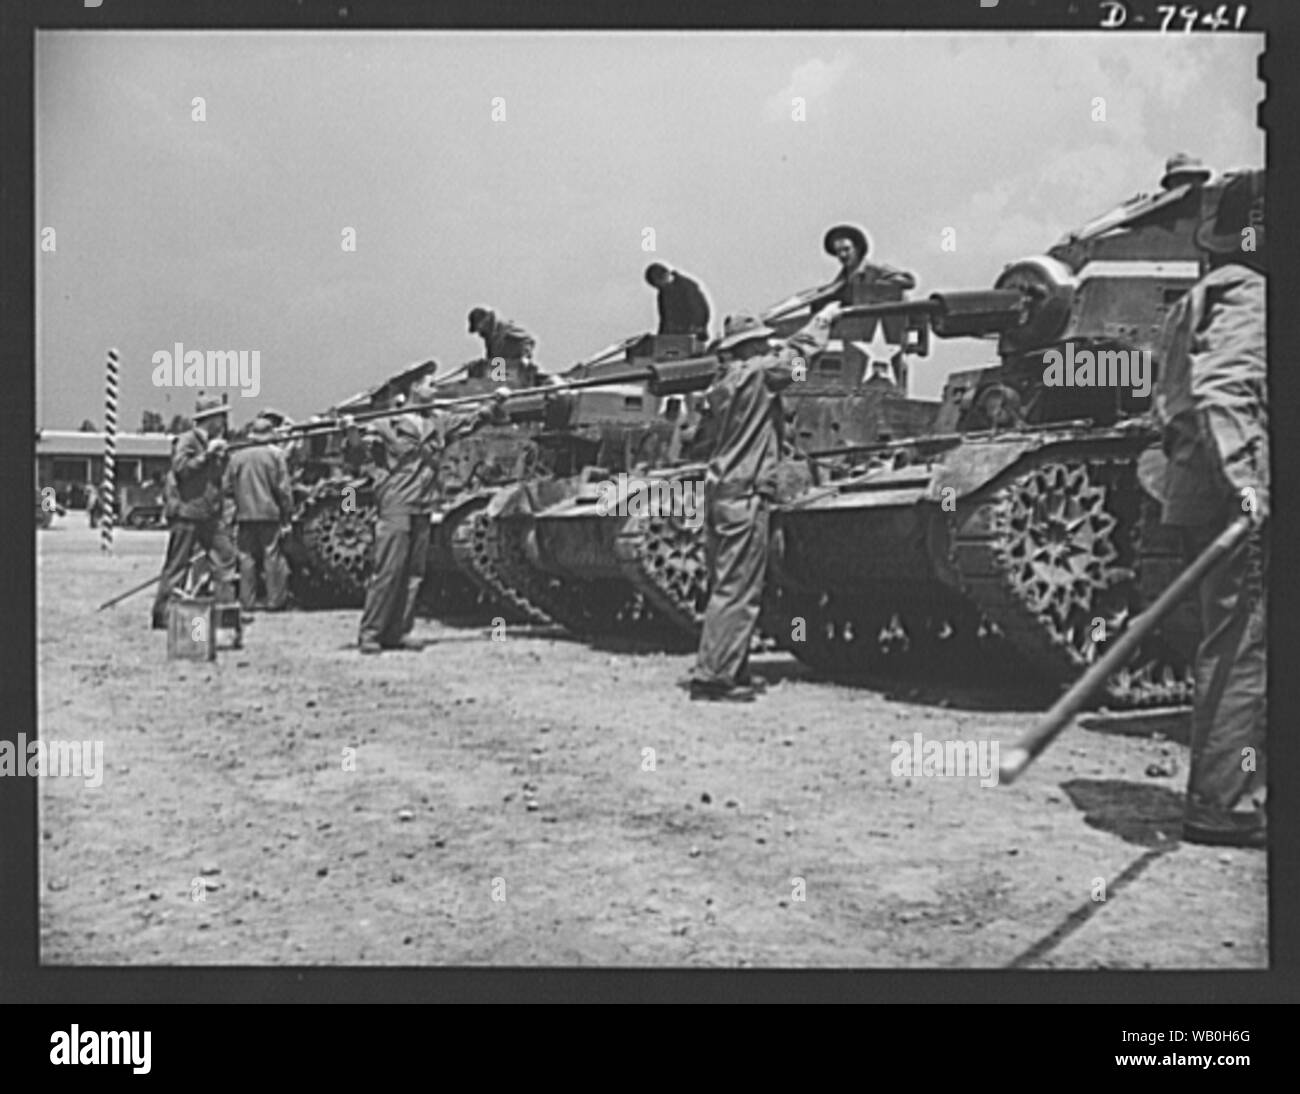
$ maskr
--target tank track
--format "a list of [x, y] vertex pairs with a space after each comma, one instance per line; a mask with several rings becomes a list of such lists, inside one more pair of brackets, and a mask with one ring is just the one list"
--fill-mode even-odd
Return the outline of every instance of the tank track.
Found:
[[504, 619], [506, 623], [516, 625], [548, 622], [547, 618], [515, 595], [499, 581], [492, 552], [483, 532], [491, 522], [487, 520], [485, 511], [491, 499], [491, 493], [485, 493], [466, 501], [461, 501], [444, 519], [444, 528], [454, 559], [462, 574], [477, 590], [478, 609]]
[[486, 499], [455, 528], [452, 538], [452, 548], [457, 562], [476, 584], [491, 596], [492, 601], [509, 611], [507, 622], [545, 625], [553, 622], [553, 618], [528, 595], [531, 586], [518, 580], [508, 580], [503, 572], [502, 549], [499, 522], [488, 517]]
[[527, 545], [531, 522], [526, 516], [494, 521], [493, 536], [497, 545], [501, 577], [514, 590], [542, 610], [553, 620], [580, 637], [619, 632], [630, 637], [650, 638], [662, 635], [666, 624], [639, 591], [618, 580], [602, 579], [587, 581], [566, 579], [539, 571], [530, 562]]
[[680, 517], [669, 514], [627, 517], [615, 545], [621, 569], [627, 579], [650, 603], [658, 615], [693, 639], [698, 639], [708, 598], [709, 575], [703, 526], [691, 528]]
[[[1151, 587], [1152, 575], [1139, 576], [1148, 562], [1171, 577], [1168, 543], [1160, 541], [1155, 511], [1138, 484], [1134, 457], [1044, 453], [1029, 467], [965, 500], [948, 520], [951, 538], [949, 561], [960, 574], [963, 589], [987, 618], [993, 621], [1022, 658], [1047, 678], [1066, 683], [1082, 673], [1143, 606], [1143, 589]], [[1110, 705], [1129, 707], [1190, 703], [1193, 685], [1186, 653], [1185, 624], [1166, 629], [1184, 640], [1173, 642], [1162, 632], [1148, 639], [1131, 667], [1113, 677], [1105, 692]]]
[[452, 532], [451, 542], [458, 565], [483, 589], [508, 623], [540, 625], [559, 624], [578, 637], [617, 631], [633, 633], [654, 632], [659, 624], [651, 618], [642, 598], [620, 581], [566, 579], [539, 571], [530, 561], [525, 543], [532, 524], [528, 516], [514, 515], [506, 519], [493, 519], [486, 513], [487, 497], [465, 515]]

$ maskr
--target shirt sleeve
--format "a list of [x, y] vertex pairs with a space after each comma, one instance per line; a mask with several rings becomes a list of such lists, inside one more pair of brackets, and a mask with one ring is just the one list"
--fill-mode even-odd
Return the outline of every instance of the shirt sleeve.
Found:
[[707, 298], [699, 284], [691, 281], [690, 308], [691, 326], [696, 329], [707, 329], [710, 317], [710, 308]]
[[879, 264], [875, 266], [877, 272], [875, 282], [892, 286], [907, 291], [915, 288], [917, 283], [915, 275], [909, 272], [887, 265]]
[[293, 507], [292, 486], [286, 458], [282, 452], [275, 451], [276, 474], [273, 486], [274, 493], [280, 513], [281, 520], [284, 524], [291, 520], [293, 513]]
[[208, 461], [208, 453], [194, 432], [190, 432], [183, 435], [178, 442], [172, 456], [172, 469], [178, 478], [188, 478], [203, 469]]
[[1225, 486], [1238, 495], [1248, 487], [1258, 492], [1268, 487], [1267, 409], [1265, 319], [1265, 285], [1262, 277], [1248, 276], [1208, 288], [1201, 317], [1191, 337], [1189, 350], [1192, 399]]
[[489, 423], [493, 418], [492, 406], [483, 406], [478, 408], [462, 412], [438, 411], [435, 417], [435, 426], [439, 432], [442, 445], [446, 446], [456, 440], [470, 435]]
[[765, 366], [765, 381], [770, 390], [779, 391], [794, 383], [794, 369], [801, 365], [806, 373], [809, 358], [824, 348], [829, 340], [832, 320], [816, 314], [809, 323], [782, 344], [769, 364]]
[[518, 350], [521, 355], [531, 355], [536, 346], [536, 340], [530, 333], [515, 323], [506, 323], [504, 333]]

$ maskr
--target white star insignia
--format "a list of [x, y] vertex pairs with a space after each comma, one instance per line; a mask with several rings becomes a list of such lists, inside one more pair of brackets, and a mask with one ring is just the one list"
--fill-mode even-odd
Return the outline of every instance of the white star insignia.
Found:
[[887, 375], [893, 382], [897, 383], [897, 375], [893, 362], [901, 354], [902, 346], [891, 342], [886, 338], [883, 324], [878, 319], [870, 342], [856, 341], [852, 343], [868, 360], [868, 378], [879, 373]]

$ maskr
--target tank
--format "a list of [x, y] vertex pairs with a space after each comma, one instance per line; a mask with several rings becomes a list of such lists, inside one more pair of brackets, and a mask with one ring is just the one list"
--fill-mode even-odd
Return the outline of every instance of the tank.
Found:
[[[1095, 219], [1042, 254], [1006, 266], [990, 291], [933, 294], [919, 309], [938, 338], [996, 338], [997, 363], [950, 375], [928, 431], [920, 437], [821, 455], [818, 481], [776, 509], [763, 626], [778, 644], [825, 675], [861, 677], [919, 667], [1025, 671], [1063, 685], [1080, 675], [1179, 571], [1181, 555], [1172, 531], [1162, 527], [1148, 449], [1158, 440], [1148, 388], [1134, 379], [1155, 380], [1158, 334], [1168, 310], [1201, 274], [1192, 232], [1218, 196], [1214, 184], [1138, 196]], [[1106, 699], [1111, 705], [1162, 705], [1190, 700], [1189, 662], [1198, 636], [1195, 608], [1189, 601], [1172, 614], [1125, 671], [1111, 680]], [[908, 354], [924, 357], [929, 339], [920, 339]], [[1092, 385], [1102, 368], [1108, 383]]]
[[[425, 580], [420, 591], [421, 608], [436, 615], [490, 614], [514, 623], [551, 623], [581, 610], [583, 590], [559, 590], [520, 580], [536, 596], [537, 602], [500, 578], [497, 567], [509, 564], [502, 545], [488, 530], [487, 510], [496, 495], [510, 484], [531, 484], [555, 498], [591, 464], [616, 471], [657, 451], [669, 431], [640, 389], [592, 390], [572, 395], [548, 390], [556, 380], [518, 361], [505, 360], [503, 373], [475, 360], [440, 382], [439, 399], [453, 399], [488, 393], [503, 384], [516, 391], [535, 391], [507, 403], [510, 424], [490, 425], [447, 446], [440, 464]], [[303, 606], [358, 607], [362, 602], [370, 568], [376, 514], [370, 478], [344, 459], [339, 433], [296, 441], [290, 453], [297, 505], [293, 536], [288, 546], [295, 597]], [[411, 376], [411, 368], [336, 406], [331, 413], [360, 413], [382, 405], [393, 387]], [[561, 379], [585, 378], [599, 370], [581, 369]]]
[[[689, 645], [697, 639], [707, 598], [708, 577], [703, 530], [703, 485], [709, 440], [697, 427], [691, 396], [709, 387], [720, 360], [677, 337], [646, 336], [630, 348], [622, 368], [649, 372], [646, 389], [670, 430], [665, 444], [622, 466], [618, 475], [593, 469], [580, 479], [517, 490], [498, 499], [488, 513], [496, 521], [510, 584], [575, 632], [591, 634], [635, 626], [665, 639], [669, 645]], [[932, 428], [939, 404], [907, 398], [900, 384], [871, 361], [871, 349], [858, 343], [864, 325], [848, 319], [838, 324], [825, 351], [811, 358], [806, 374], [784, 397], [786, 437], [793, 448], [854, 445], [923, 432]], [[887, 317], [890, 336], [913, 348], [929, 334], [924, 316], [901, 313]], [[783, 466], [782, 495], [792, 499], [811, 483], [812, 474], [806, 465], [792, 461]]]
[[[539, 452], [535, 472], [486, 499], [452, 542], [458, 563], [500, 602], [534, 623], [557, 623], [580, 635], [615, 629], [647, 636], [663, 634], [667, 622], [641, 592], [623, 579], [598, 521], [584, 531], [596, 533], [594, 541], [578, 536], [564, 539], [564, 558], [555, 558], [551, 539], [538, 537], [535, 517], [542, 512], [563, 512], [596, 498], [600, 485], [665, 459], [679, 430], [672, 417], [664, 414], [660, 399], [643, 383], [624, 383], [560, 395], [541, 393], [512, 413], [533, 416], [544, 424], [535, 441]], [[629, 372], [626, 360], [595, 367], [576, 367], [561, 378], [567, 382]]]
[[582, 493], [588, 483], [602, 481], [642, 462], [667, 444], [672, 430], [658, 415], [655, 402], [641, 386], [622, 385], [558, 395], [544, 394], [514, 403], [512, 416], [534, 416], [543, 426], [534, 438], [537, 454], [533, 468], [510, 485], [478, 499], [474, 513], [453, 533], [452, 546], [456, 562], [497, 601], [531, 623], [558, 623], [579, 632], [615, 625], [653, 629], [661, 625], [643, 599], [617, 582], [575, 580], [563, 572], [544, 572], [532, 550], [525, 527], [535, 509], [556, 505]]
[[[332, 432], [293, 441], [287, 448], [295, 499], [293, 533], [285, 547], [291, 567], [291, 588], [296, 602], [303, 607], [360, 607], [370, 570], [376, 513], [372, 483], [359, 465], [350, 464], [343, 454], [341, 434]], [[482, 601], [482, 590], [461, 573], [452, 558], [449, 538], [458, 519], [458, 505], [519, 475], [532, 453], [528, 428], [514, 425], [489, 426], [448, 446], [440, 473], [439, 500], [429, 554], [429, 578], [420, 594], [425, 606], [452, 615], [475, 609]], [[439, 398], [455, 398], [487, 393], [504, 383], [515, 388], [536, 383], [536, 372], [507, 361], [505, 380], [496, 379], [474, 362], [457, 370], [440, 385]], [[393, 388], [427, 366], [427, 362], [404, 370], [376, 386], [341, 402], [320, 418], [324, 423], [340, 413], [361, 413], [384, 405]]]

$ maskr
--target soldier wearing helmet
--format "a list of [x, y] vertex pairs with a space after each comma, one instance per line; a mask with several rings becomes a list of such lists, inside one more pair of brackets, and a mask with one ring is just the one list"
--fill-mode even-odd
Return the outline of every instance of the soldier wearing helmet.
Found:
[[810, 306], [814, 314], [834, 300], [845, 306], [898, 301], [917, 284], [914, 274], [887, 265], [867, 262], [870, 245], [866, 233], [856, 225], [844, 224], [831, 227], [824, 236], [823, 246], [827, 254], [837, 259], [841, 266], [839, 274], [826, 293], [814, 299]]

